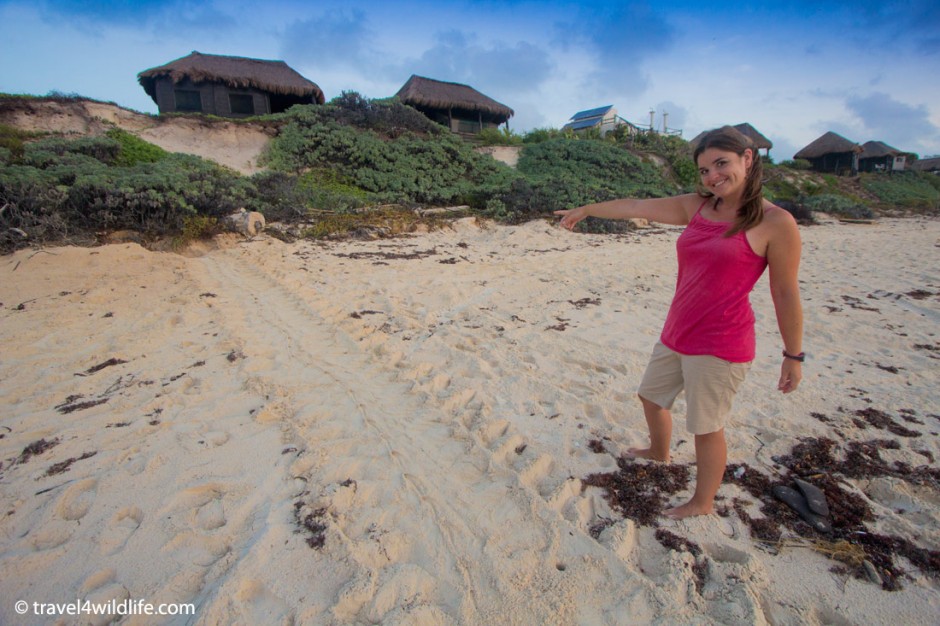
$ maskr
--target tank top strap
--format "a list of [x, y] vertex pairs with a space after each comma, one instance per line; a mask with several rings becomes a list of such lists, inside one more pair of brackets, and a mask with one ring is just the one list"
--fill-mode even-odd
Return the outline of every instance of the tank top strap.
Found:
[[698, 208], [696, 212], [693, 217], [699, 216], [702, 210], [711, 199], [711, 197], [707, 198], [705, 198]]

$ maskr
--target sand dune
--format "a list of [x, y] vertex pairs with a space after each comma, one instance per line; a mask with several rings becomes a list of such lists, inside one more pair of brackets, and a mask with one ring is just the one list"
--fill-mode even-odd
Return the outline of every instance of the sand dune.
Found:
[[[602, 624], [670, 623], [933, 624], [940, 609], [937, 573], [900, 559], [899, 590], [887, 591], [803, 543], [813, 533], [792, 525], [777, 546], [758, 542], [738, 514], [643, 525], [622, 517], [597, 487], [584, 487], [588, 475], [617, 471], [617, 456], [645, 440], [645, 424], [634, 391], [672, 295], [676, 229], [651, 229], [629, 236], [574, 235], [543, 222], [503, 228], [465, 219], [444, 230], [395, 240], [286, 244], [272, 238], [224, 239], [221, 248], [195, 257], [149, 252], [133, 244], [23, 251], [0, 260], [0, 479], [2, 483], [0, 623], [45, 623], [49, 619], [14, 613], [14, 603], [145, 598], [150, 603], [195, 603], [198, 613], [177, 623]], [[728, 433], [729, 460], [775, 479], [785, 472], [778, 460], [803, 438], [830, 438], [839, 443], [878, 441], [885, 462], [936, 470], [940, 421], [937, 356], [940, 315], [940, 221], [909, 218], [868, 226], [831, 223], [803, 229], [807, 367], [801, 391], [785, 398], [775, 392], [780, 347], [765, 277], [752, 298], [758, 315], [758, 355]], [[934, 479], [908, 480], [893, 474], [840, 480], [871, 508], [870, 532], [906, 538], [929, 554], [940, 550], [940, 494]], [[758, 503], [737, 484], [725, 483], [719, 495], [757, 515]], [[675, 464], [692, 464], [693, 447], [680, 419], [676, 429]], [[876, 409], [918, 436], [902, 436], [864, 421]], [[666, 548], [656, 530], [666, 530], [701, 548], [701, 554]], [[126, 623], [167, 623], [136, 615]]]

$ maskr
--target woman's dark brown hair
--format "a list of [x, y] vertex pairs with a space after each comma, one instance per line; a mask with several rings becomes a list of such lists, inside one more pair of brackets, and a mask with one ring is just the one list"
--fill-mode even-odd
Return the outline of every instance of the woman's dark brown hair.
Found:
[[[731, 236], [738, 232], [747, 230], [756, 226], [762, 221], [763, 213], [762, 179], [763, 175], [762, 161], [757, 149], [749, 138], [731, 126], [725, 126], [707, 132], [696, 145], [693, 155], [694, 162], [698, 167], [698, 157], [706, 150], [713, 148], [734, 153], [742, 157], [747, 149], [752, 152], [752, 162], [746, 176], [741, 206], [738, 210], [735, 222], [724, 235]], [[711, 192], [700, 189], [698, 194], [704, 198], [713, 197]]]

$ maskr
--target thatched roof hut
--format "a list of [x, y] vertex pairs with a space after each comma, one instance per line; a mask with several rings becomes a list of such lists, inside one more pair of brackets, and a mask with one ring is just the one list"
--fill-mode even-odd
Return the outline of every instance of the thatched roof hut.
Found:
[[[762, 134], [755, 129], [750, 123], [742, 123], [732, 126], [733, 128], [750, 139], [754, 146], [758, 151], [762, 149], [766, 150], [766, 153], [769, 157], [769, 150], [773, 147], [773, 143]], [[690, 141], [690, 147], [693, 152], [700, 141], [708, 131], [703, 131]]]
[[436, 80], [413, 74], [396, 95], [403, 103], [414, 107], [436, 122], [446, 125], [454, 132], [465, 134], [475, 134], [486, 128], [495, 128], [509, 120], [515, 113], [511, 108], [483, 94], [467, 85]]
[[751, 139], [757, 149], [766, 149], [768, 156], [770, 150], [773, 146], [773, 143], [766, 137], [758, 131], [749, 123], [743, 123], [734, 125], [734, 128], [746, 136]]
[[940, 173], [940, 157], [929, 157], [931, 158], [922, 159], [915, 161], [912, 165], [912, 169], [916, 171], [930, 172], [935, 173]]
[[829, 131], [809, 144], [794, 155], [794, 158], [807, 160], [811, 162], [813, 169], [821, 172], [848, 173], [856, 173], [858, 169], [858, 158], [862, 150], [861, 146], [833, 132]]
[[162, 66], [149, 69], [138, 74], [138, 81], [159, 107], [160, 112], [191, 111], [233, 117], [281, 112], [296, 104], [322, 104], [325, 100], [323, 92], [316, 84], [302, 76], [282, 61], [204, 54], [195, 51], [188, 55]]
[[863, 151], [859, 158], [859, 167], [860, 171], [872, 172], [877, 171], [897, 171], [904, 170], [907, 164], [908, 154], [901, 151], [881, 141], [869, 141], [862, 145]]

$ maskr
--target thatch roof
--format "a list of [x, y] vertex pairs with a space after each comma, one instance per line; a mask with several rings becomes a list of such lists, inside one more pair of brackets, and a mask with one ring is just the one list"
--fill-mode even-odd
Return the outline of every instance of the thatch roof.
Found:
[[415, 75], [412, 75], [396, 95], [403, 103], [415, 106], [436, 109], [458, 109], [489, 114], [505, 121], [514, 115], [514, 111], [507, 106], [494, 100], [472, 88], [463, 84], [440, 81]]
[[794, 155], [794, 158], [811, 159], [822, 157], [827, 154], [853, 152], [862, 152], [862, 147], [836, 133], [829, 131], [814, 141], [809, 144]]
[[308, 99], [321, 105], [325, 100], [322, 90], [314, 83], [305, 78], [287, 65], [284, 61], [204, 54], [194, 51], [189, 55], [162, 66], [146, 70], [138, 74], [138, 81], [156, 103], [155, 81], [159, 78], [168, 77], [175, 83], [187, 80], [197, 83], [206, 82], [219, 82], [236, 89], [251, 88], [279, 95], [290, 95]]
[[[743, 123], [732, 126], [733, 128], [750, 139], [756, 149], [765, 149], [770, 150], [773, 146], [772, 142], [759, 132], [749, 123]], [[704, 135], [710, 131], [707, 130], [700, 133], [690, 141], [690, 148], [694, 151]]]
[[773, 146], [772, 142], [748, 123], [742, 123], [734, 126], [734, 128], [749, 138], [754, 144], [756, 148], [770, 150]]
[[863, 151], [861, 158], [865, 159], [872, 158], [876, 158], [890, 156], [897, 156], [903, 154], [902, 152], [880, 141], [869, 141], [862, 145]]
[[912, 169], [920, 171], [940, 171], [940, 157], [933, 157], [929, 158], [923, 159], [914, 162], [912, 165]]

